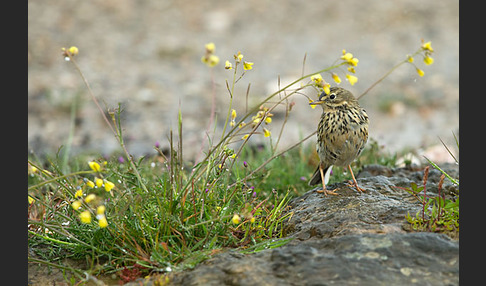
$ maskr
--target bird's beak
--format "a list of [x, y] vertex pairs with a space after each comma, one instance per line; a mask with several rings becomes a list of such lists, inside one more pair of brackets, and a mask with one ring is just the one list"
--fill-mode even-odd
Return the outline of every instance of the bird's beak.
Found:
[[321, 100], [317, 100], [317, 101], [310, 102], [309, 105], [319, 105], [324, 103], [325, 102]]

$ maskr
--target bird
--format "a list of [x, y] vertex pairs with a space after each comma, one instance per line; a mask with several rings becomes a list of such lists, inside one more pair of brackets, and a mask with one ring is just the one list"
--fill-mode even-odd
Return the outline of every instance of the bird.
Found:
[[318, 167], [309, 181], [310, 186], [316, 185], [322, 182], [322, 190], [317, 190], [318, 193], [337, 195], [336, 190], [326, 190], [326, 184], [328, 183], [331, 171], [333, 166], [348, 167], [351, 174], [354, 186], [359, 193], [365, 190], [359, 187], [350, 165], [360, 154], [364, 148], [368, 138], [368, 131], [369, 119], [365, 110], [359, 105], [358, 101], [351, 92], [340, 87], [331, 87], [328, 93], [322, 92], [317, 100], [310, 103], [312, 105], [320, 105], [323, 111], [318, 124], [316, 150], [320, 160]]

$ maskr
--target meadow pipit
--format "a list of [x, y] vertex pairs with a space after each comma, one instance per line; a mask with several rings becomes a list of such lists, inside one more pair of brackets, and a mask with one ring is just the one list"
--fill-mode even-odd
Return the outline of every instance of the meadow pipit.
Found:
[[336, 190], [327, 190], [326, 185], [328, 182], [331, 170], [333, 165], [345, 167], [348, 167], [352, 177], [354, 186], [359, 191], [364, 191], [358, 185], [350, 165], [352, 161], [358, 157], [364, 147], [368, 137], [368, 117], [364, 109], [361, 108], [356, 98], [349, 91], [339, 87], [331, 87], [328, 95], [324, 92], [320, 95], [319, 100], [309, 104], [317, 105], [321, 105], [323, 109], [317, 132], [317, 142], [316, 149], [320, 159], [319, 165], [309, 182], [310, 186], [315, 185], [322, 182], [323, 189], [317, 191], [326, 194], [332, 194], [337, 195]]

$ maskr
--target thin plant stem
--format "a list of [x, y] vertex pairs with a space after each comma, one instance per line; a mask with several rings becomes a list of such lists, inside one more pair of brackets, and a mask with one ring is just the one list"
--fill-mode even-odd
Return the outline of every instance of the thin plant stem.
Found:
[[[284, 128], [286, 125], [289, 115], [289, 105], [287, 97], [285, 100], [285, 113], [284, 122], [283, 122], [278, 135], [277, 140], [275, 144], [272, 149], [275, 150], [277, 150], [279, 143], [283, 133]], [[279, 76], [278, 84], [279, 90], [280, 88], [280, 78]]]
[[123, 140], [121, 136], [121, 126], [119, 126], [119, 131], [116, 131], [110, 122], [104, 111], [101, 107], [98, 101], [94, 95], [87, 79], [84, 75], [79, 66], [71, 54], [72, 53], [66, 52], [69, 57], [71, 63], [72, 62], [74, 66], [80, 75], [93, 101], [97, 107], [101, 114], [104, 120], [114, 135], [117, 139], [125, 154], [127, 159], [130, 163], [133, 169], [141, 187], [142, 187], [145, 192], [149, 192], [148, 191], [134, 162], [125, 145]]
[[93, 93], [89, 83], [81, 70], [79, 66], [70, 53], [69, 52], [67, 53], [70, 59], [70, 61], [74, 66], [80, 75], [93, 101], [102, 115], [103, 118], [110, 129], [115, 136], [117, 137], [117, 133], [114, 129], [107, 117], [104, 111], [96, 98]]
[[75, 119], [77, 110], [78, 102], [78, 95], [76, 95], [71, 106], [70, 123], [69, 134], [67, 138], [65, 151], [63, 155], [61, 168], [63, 172], [67, 170], [67, 165], [69, 160], [69, 156], [71, 152], [72, 145], [74, 136], [75, 124]]
[[359, 96], [357, 98], [358, 100], [368, 93], [369, 91], [382, 81], [387, 77], [395, 70], [403, 64], [407, 62], [408, 61], [404, 60], [396, 65], [386, 73], [379, 79], [375, 82]]
[[68, 242], [55, 239], [47, 236], [41, 235], [37, 233], [30, 230], [28, 230], [29, 233], [36, 236], [41, 238], [47, 241], [49, 241], [57, 244], [61, 244], [69, 246], [75, 246], [78, 244]]
[[65, 265], [59, 264], [54, 263], [50, 262], [40, 259], [34, 258], [29, 256], [28, 259], [29, 262], [31, 262], [43, 264], [53, 267], [65, 270], [67, 270], [74, 274], [78, 279], [83, 279], [82, 272], [83, 274], [83, 272], [79, 270]]
[[[206, 130], [205, 134], [209, 134], [210, 130], [211, 127], [214, 121], [215, 116], [216, 98], [216, 86], [214, 76], [214, 69], [210, 69], [211, 90], [211, 107], [210, 116]], [[205, 144], [205, 140], [202, 140], [202, 142], [198, 153], [195, 158], [196, 163], [197, 162], [203, 151]]]
[[40, 187], [50, 183], [55, 182], [59, 180], [74, 176], [86, 174], [91, 174], [96, 172], [94, 171], [80, 171], [76, 172], [63, 175], [58, 177], [54, 177], [51, 179], [49, 179], [35, 185], [28, 187], [28, 190], [32, 190]]
[[[245, 176], [242, 180], [246, 180], [259, 171], [266, 165], [276, 158], [289, 151], [293, 149], [301, 144], [310, 138], [318, 132], [316, 131], [307, 136], [303, 139], [291, 146], [274, 155], [269, 158], [258, 167], [254, 170]], [[233, 184], [228, 187], [230, 187], [236, 184], [237, 183], [233, 183]]]
[[[364, 96], [372, 89], [386, 78], [399, 67], [404, 64], [408, 62], [408, 60], [406, 59], [397, 64], [393, 67], [386, 73], [380, 78], [375, 82], [359, 96], [357, 98], [358, 100]], [[420, 49], [415, 52], [415, 53], [410, 56], [413, 57], [420, 53], [421, 51], [421, 49]]]
[[[223, 140], [226, 130], [229, 119], [231, 115], [232, 103], [233, 99], [234, 89], [236, 81], [236, 76], [238, 65], [239, 64], [236, 64], [234, 70], [232, 83], [231, 88], [231, 90], [229, 90], [230, 95], [230, 99], [228, 111], [227, 115], [223, 129], [222, 134], [222, 139], [220, 140]], [[243, 73], [238, 80], [245, 74]]]

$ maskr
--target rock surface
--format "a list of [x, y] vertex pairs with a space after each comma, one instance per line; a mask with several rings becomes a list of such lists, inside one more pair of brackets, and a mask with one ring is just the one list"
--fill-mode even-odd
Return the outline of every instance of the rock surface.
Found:
[[264, 251], [250, 255], [246, 255], [233, 252], [224, 253], [207, 261], [193, 270], [176, 276], [172, 281], [176, 285], [414, 285], [457, 285], [459, 271], [458, 244], [445, 236], [431, 233], [390, 233], [386, 235], [366, 233], [319, 239], [315, 238], [303, 242], [295, 240], [283, 247]]
[[[291, 211], [295, 212], [285, 227], [289, 237], [294, 238], [291, 242], [279, 248], [265, 250], [252, 254], [243, 254], [237, 251], [231, 251], [219, 254], [199, 265], [193, 270], [175, 274], [171, 278], [172, 285], [459, 285], [459, 242], [443, 234], [424, 232], [406, 232], [407, 223], [404, 217], [408, 212], [413, 214], [421, 208], [417, 201], [405, 191], [395, 187], [408, 187], [412, 181], [421, 184], [423, 173], [423, 169], [401, 168], [392, 169], [379, 166], [368, 166], [363, 169], [358, 178], [359, 185], [367, 189], [366, 193], [360, 194], [343, 183], [333, 185], [329, 187], [339, 187], [339, 196], [325, 196], [312, 191], [290, 201]], [[440, 178], [440, 172], [430, 169], [427, 191], [432, 193]], [[452, 196], [458, 191], [457, 187], [445, 181], [444, 188]], [[451, 175], [457, 177], [458, 169], [456, 165], [445, 166]]]

